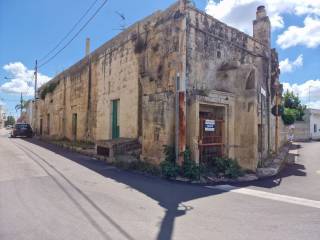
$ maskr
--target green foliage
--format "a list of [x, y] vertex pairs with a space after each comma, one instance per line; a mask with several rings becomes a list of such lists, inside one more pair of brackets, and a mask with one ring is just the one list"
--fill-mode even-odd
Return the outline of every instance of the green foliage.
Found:
[[27, 102], [28, 101], [22, 100], [22, 102], [16, 105], [15, 108], [16, 111], [21, 110], [22, 112], [25, 108], [26, 110]]
[[15, 123], [15, 118], [12, 116], [8, 116], [6, 121], [5, 122], [5, 127], [9, 125], [12, 125], [12, 127]]
[[163, 147], [164, 147], [163, 151], [165, 155], [165, 161], [164, 161], [160, 164], [161, 172], [162, 176], [163, 176], [169, 179], [170, 178], [174, 178], [178, 176], [179, 174], [180, 168], [176, 165], [175, 160], [175, 147], [173, 146], [164, 145]]
[[59, 82], [49, 82], [49, 83], [45, 85], [41, 92], [40, 96], [43, 101], [48, 93], [53, 93], [57, 86], [58, 86]]
[[161, 168], [162, 176], [166, 177], [167, 178], [174, 178], [178, 176], [181, 172], [181, 175], [191, 180], [194, 180], [199, 179], [200, 173], [200, 167], [195, 163], [196, 162], [191, 160], [191, 153], [189, 149], [187, 149], [184, 153], [184, 159], [182, 167], [177, 166], [175, 160], [175, 147], [173, 146], [164, 146], [165, 159], [166, 160], [161, 163]]
[[187, 148], [184, 153], [184, 159], [182, 168], [183, 172], [183, 176], [191, 180], [195, 180], [199, 179], [200, 175], [200, 168], [196, 163], [195, 161], [191, 160], [191, 151]]
[[236, 178], [243, 175], [244, 174], [240, 166], [237, 161], [229, 158], [216, 157], [218, 158], [214, 158], [209, 162], [209, 166], [208, 167], [212, 169], [216, 175], [221, 175], [225, 176], [229, 178]]
[[293, 122], [295, 122], [297, 118], [298, 112], [296, 109], [285, 108], [284, 111], [283, 116], [282, 114], [282, 119], [285, 125], [291, 125], [295, 123]]
[[161, 172], [162, 176], [163, 176], [168, 179], [177, 177], [179, 174], [180, 169], [174, 162], [164, 161], [160, 164]]
[[301, 102], [298, 96], [296, 96], [293, 92], [289, 92], [288, 90], [284, 93], [283, 98], [283, 103], [285, 108], [296, 109], [300, 106], [301, 106]]
[[175, 161], [175, 147], [173, 146], [164, 145], [163, 148], [164, 146], [163, 153], [164, 153], [166, 157], [165, 156], [165, 161], [172, 162], [174, 163]]
[[296, 96], [293, 92], [285, 91], [287, 92], [283, 95], [283, 99], [284, 111], [282, 115], [282, 118], [285, 125], [289, 125], [293, 124], [296, 120], [301, 121], [303, 120], [303, 117], [305, 113], [306, 106], [302, 105], [300, 100], [298, 96]]

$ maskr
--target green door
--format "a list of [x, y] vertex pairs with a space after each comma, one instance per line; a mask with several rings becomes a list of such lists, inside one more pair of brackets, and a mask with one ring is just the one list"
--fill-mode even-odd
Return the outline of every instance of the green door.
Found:
[[77, 139], [77, 113], [74, 113], [72, 116], [72, 129], [73, 141], [76, 141]]
[[119, 122], [118, 118], [119, 106], [119, 100], [113, 100], [112, 103], [112, 139], [114, 139], [119, 138], [120, 132]]

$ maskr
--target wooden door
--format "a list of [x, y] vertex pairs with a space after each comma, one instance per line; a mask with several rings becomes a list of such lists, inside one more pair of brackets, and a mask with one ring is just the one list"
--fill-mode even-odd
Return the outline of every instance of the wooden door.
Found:
[[114, 139], [119, 138], [120, 134], [119, 117], [119, 100], [113, 100], [112, 103], [112, 139]]
[[199, 142], [200, 162], [205, 164], [207, 162], [211, 159], [215, 157], [222, 157], [224, 154], [224, 139], [225, 123], [224, 119], [218, 117], [211, 113], [204, 113], [200, 112], [200, 123], [199, 130], [200, 128], [199, 138]]

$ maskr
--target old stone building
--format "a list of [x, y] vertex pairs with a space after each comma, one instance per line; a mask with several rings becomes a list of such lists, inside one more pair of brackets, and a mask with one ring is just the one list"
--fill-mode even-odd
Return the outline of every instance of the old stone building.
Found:
[[158, 164], [163, 158], [163, 145], [176, 145], [179, 156], [187, 146], [191, 149], [193, 159], [199, 162], [214, 156], [224, 155], [237, 159], [244, 168], [255, 170], [259, 160], [266, 157], [275, 148], [275, 119], [270, 113], [270, 109], [274, 102], [275, 91], [273, 87], [278, 81], [279, 72], [277, 54], [275, 50], [270, 48], [271, 27], [264, 6], [257, 7], [257, 15], [253, 23], [253, 37], [228, 26], [194, 7], [186, 1], [181, 0], [164, 11], [159, 11], [135, 24], [57, 76], [38, 91], [39, 97], [33, 119], [38, 134], [53, 138], [61, 139], [98, 141], [122, 138], [129, 139], [136, 139], [141, 143], [142, 149], [141, 158]]

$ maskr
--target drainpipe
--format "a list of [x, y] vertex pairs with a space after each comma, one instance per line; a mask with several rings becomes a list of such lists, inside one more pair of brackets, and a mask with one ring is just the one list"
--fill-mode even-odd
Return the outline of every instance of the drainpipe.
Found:
[[[176, 153], [176, 161], [178, 165], [183, 165], [183, 154], [186, 148], [186, 47], [187, 49], [186, 42], [186, 16], [184, 16], [181, 23], [181, 30], [179, 34], [179, 39], [180, 47], [179, 45], [180, 60], [180, 64], [179, 68], [177, 72], [176, 81], [176, 117], [175, 115], [176, 121], [175, 128], [176, 130], [175, 135], [176, 135], [175, 139]], [[187, 1], [185, 0], [180, 0], [180, 4], [179, 8], [181, 13], [186, 13]]]

